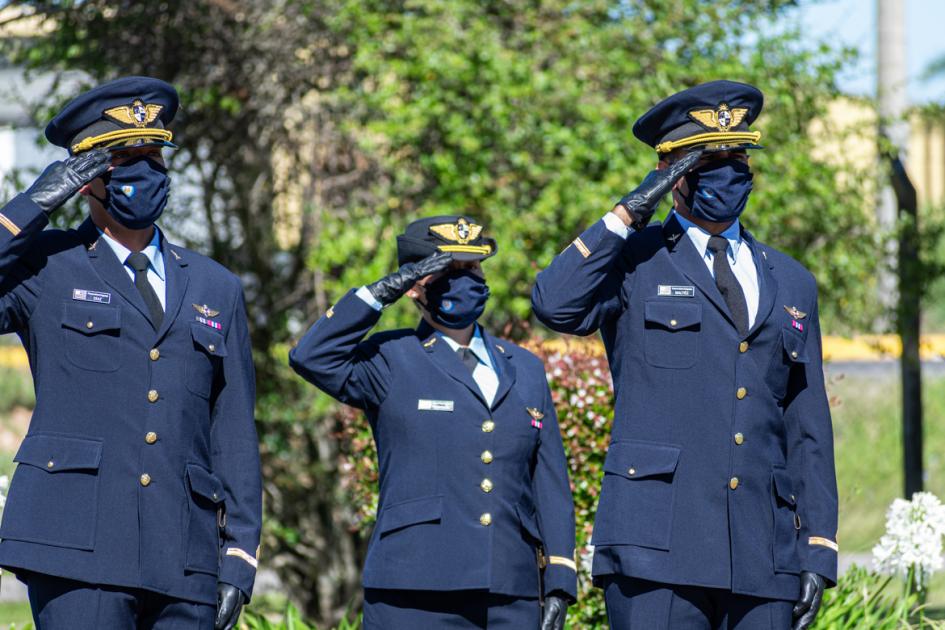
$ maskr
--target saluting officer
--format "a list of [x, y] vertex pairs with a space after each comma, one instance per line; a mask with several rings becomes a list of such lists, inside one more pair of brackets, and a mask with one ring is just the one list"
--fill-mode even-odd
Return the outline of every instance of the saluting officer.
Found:
[[[604, 587], [610, 625], [616, 629], [790, 628], [806, 628], [813, 622], [825, 585], [835, 583], [837, 572], [837, 499], [831, 421], [824, 386], [815, 278], [794, 259], [753, 238], [739, 223], [753, 185], [747, 150], [758, 148], [760, 133], [748, 128], [762, 110], [763, 94], [751, 85], [718, 80], [682, 91], [660, 102], [634, 124], [634, 135], [657, 150], [659, 168], [610, 212], [579, 236], [539, 274], [532, 301], [537, 317], [554, 330], [584, 336], [600, 330], [611, 363], [615, 392], [615, 415], [593, 536], [595, 581]], [[674, 211], [665, 223], [646, 226], [661, 196], [673, 189]]]
[[[254, 377], [242, 290], [238, 278], [209, 259], [169, 242], [155, 224], [167, 204], [170, 183], [161, 148], [174, 147], [168, 125], [178, 109], [178, 95], [171, 85], [153, 78], [129, 77], [109, 82], [75, 98], [45, 128], [48, 141], [69, 150], [70, 158], [50, 165], [33, 185], [0, 210], [0, 333], [17, 332], [28, 353], [36, 390], [36, 406], [28, 432], [16, 456], [16, 467], [0, 529], [0, 564], [26, 582], [37, 630], [232, 628], [253, 587], [261, 521], [261, 479], [254, 415]], [[50, 214], [78, 191], [89, 200], [90, 217], [75, 230], [45, 230]]]
[[[351, 291], [321, 317], [290, 354], [291, 365], [303, 377], [342, 402], [365, 410], [373, 431], [379, 458], [380, 494], [377, 521], [369, 546], [363, 578], [365, 590], [364, 625], [367, 629], [465, 628], [561, 630], [568, 605], [576, 597], [575, 535], [574, 512], [563, 445], [542, 362], [526, 350], [491, 335], [477, 324], [490, 294], [480, 262], [496, 254], [496, 241], [483, 235], [483, 226], [465, 216], [437, 216], [414, 221], [398, 239], [399, 270], [368, 286]], [[382, 309], [407, 294], [423, 313], [420, 327], [365, 336], [380, 319]]]

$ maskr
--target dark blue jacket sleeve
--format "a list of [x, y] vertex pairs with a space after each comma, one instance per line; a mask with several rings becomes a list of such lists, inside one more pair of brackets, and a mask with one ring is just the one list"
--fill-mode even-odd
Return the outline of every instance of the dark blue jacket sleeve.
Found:
[[602, 219], [590, 227], [554, 258], [550, 265], [538, 274], [532, 294], [533, 310], [538, 319], [553, 330], [564, 333], [583, 335], [592, 334], [609, 319], [621, 311], [623, 302], [620, 293], [627, 271], [622, 263], [622, 254], [626, 243], [624, 239], [607, 229], [606, 225]]
[[789, 453], [790, 467], [798, 473], [801, 484], [798, 494], [798, 511], [801, 518], [800, 545], [801, 570], [817, 573], [825, 578], [832, 584], [836, 584], [838, 565], [838, 549], [836, 539], [838, 524], [838, 498], [835, 469], [832, 424], [824, 381], [821, 338], [816, 300], [811, 316], [805, 350], [808, 361], [803, 367], [803, 373], [790, 385], [796, 392], [785, 410], [785, 423], [797, 426], [796, 437]]
[[386, 397], [392, 373], [377, 344], [370, 340], [361, 341], [379, 320], [381, 313], [366, 303], [351, 290], [318, 320], [289, 354], [290, 365], [301, 376], [341, 402], [362, 409], [372, 406], [378, 406]]
[[545, 390], [542, 427], [533, 483], [540, 528], [545, 548], [546, 566], [544, 573], [544, 591], [546, 595], [554, 591], [562, 591], [568, 594], [573, 600], [577, 600], [577, 569], [575, 559], [575, 514], [568, 472], [568, 466], [556, 413], [550, 391], [546, 385]]
[[224, 381], [217, 392], [212, 411], [212, 442], [214, 470], [223, 481], [225, 491], [226, 520], [219, 580], [237, 587], [249, 598], [252, 594], [256, 574], [258, 550], [262, 523], [262, 501], [261, 470], [258, 439], [255, 426], [255, 375], [243, 293], [240, 289], [231, 308], [232, 318], [226, 341], [228, 353], [224, 360]]
[[48, 217], [28, 196], [20, 194], [0, 210], [0, 334], [18, 331], [25, 327], [40, 296], [41, 288], [37, 266], [29, 261], [27, 255], [36, 238], [48, 224]]

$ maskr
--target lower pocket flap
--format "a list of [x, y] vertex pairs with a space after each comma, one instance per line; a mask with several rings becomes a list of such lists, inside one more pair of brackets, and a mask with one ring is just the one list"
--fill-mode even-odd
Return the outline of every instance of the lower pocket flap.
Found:
[[698, 327], [701, 323], [702, 317], [701, 305], [693, 302], [678, 299], [674, 300], [649, 300], [645, 302], [644, 317], [647, 322], [657, 324], [670, 330], [676, 330], [694, 327]]
[[214, 475], [201, 466], [194, 464], [188, 464], [186, 468], [187, 474], [192, 492], [214, 503], [221, 503], [224, 499], [223, 483]]
[[540, 542], [542, 538], [535, 511], [533, 506], [528, 506], [521, 504], [516, 504], [515, 510], [523, 528], [527, 533]]
[[98, 470], [102, 453], [102, 442], [98, 440], [40, 433], [26, 436], [14, 458], [15, 462], [35, 466], [52, 473], [74, 470]]
[[794, 486], [793, 481], [786, 469], [774, 468], [772, 471], [772, 476], [775, 493], [781, 500], [791, 505], [796, 505], [796, 496], [794, 492]]
[[442, 496], [434, 496], [401, 502], [383, 509], [379, 520], [380, 534], [420, 523], [436, 521], [442, 518]]
[[651, 476], [671, 474], [675, 472], [681, 448], [675, 446], [655, 443], [628, 440], [610, 443], [604, 466], [605, 472], [620, 475], [630, 479], [645, 478]]

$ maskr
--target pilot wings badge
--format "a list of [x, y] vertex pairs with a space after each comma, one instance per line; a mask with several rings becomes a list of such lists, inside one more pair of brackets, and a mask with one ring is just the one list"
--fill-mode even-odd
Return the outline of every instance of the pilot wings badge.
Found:
[[205, 305], [192, 304], [193, 308], [200, 314], [207, 318], [212, 318], [218, 316], [221, 312], [210, 308], [204, 304]]

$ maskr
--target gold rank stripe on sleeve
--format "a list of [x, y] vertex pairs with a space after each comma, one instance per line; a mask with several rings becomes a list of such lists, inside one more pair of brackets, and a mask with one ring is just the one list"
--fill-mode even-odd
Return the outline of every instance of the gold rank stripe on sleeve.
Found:
[[255, 569], [258, 568], [258, 562], [256, 558], [242, 549], [232, 547], [227, 549], [226, 556], [233, 556], [243, 560], [249, 564]]
[[809, 545], [813, 545], [827, 547], [835, 552], [839, 552], [839, 548], [837, 543], [829, 539], [815, 536], [811, 536], [808, 541]]
[[578, 237], [572, 242], [584, 258], [590, 257], [591, 252], [580, 237]]
[[13, 236], [19, 236], [21, 229], [7, 217], [4, 214], [0, 213], [0, 224], [13, 234]]
[[576, 572], [577, 568], [575, 561], [570, 558], [566, 557], [556, 556], [552, 555], [548, 557], [547, 562], [548, 565], [559, 565], [564, 566]]

